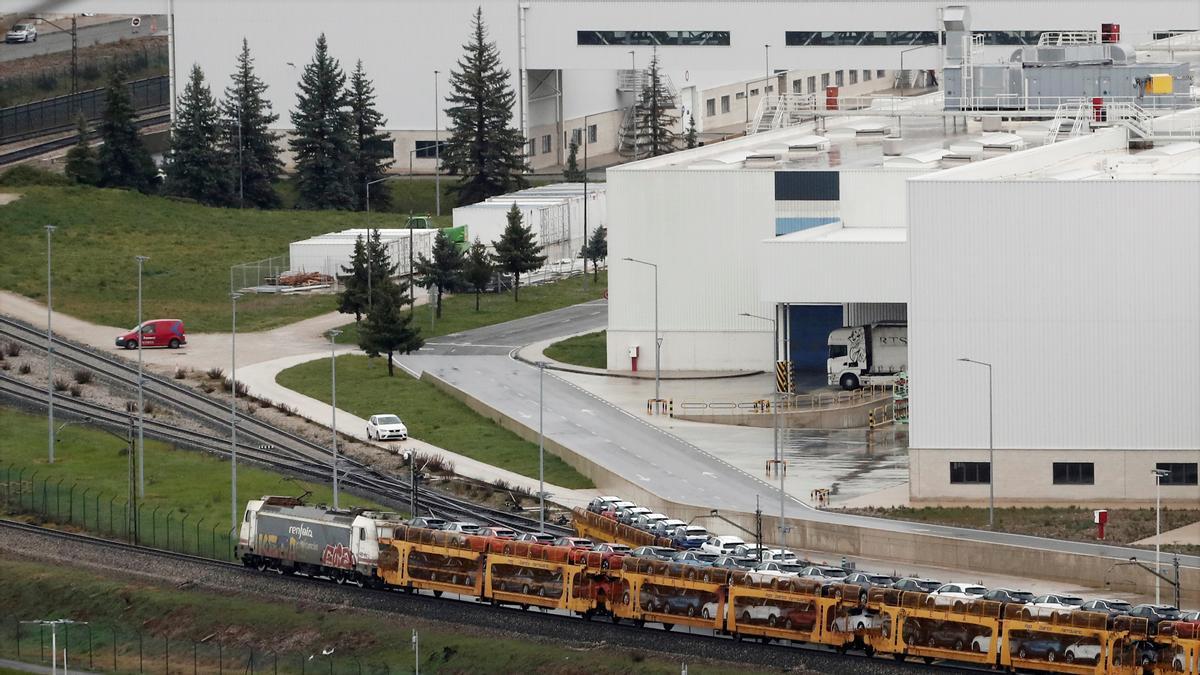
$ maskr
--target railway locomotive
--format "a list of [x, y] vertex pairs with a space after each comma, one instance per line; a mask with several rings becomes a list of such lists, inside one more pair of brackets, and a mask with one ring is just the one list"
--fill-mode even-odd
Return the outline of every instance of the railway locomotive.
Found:
[[[1162, 622], [1153, 632], [1145, 619], [1079, 611], [1035, 612], [1021, 605], [965, 599], [947, 606], [924, 593], [874, 588], [863, 598], [859, 586], [686, 564], [407, 526], [397, 514], [356, 509], [338, 511], [307, 506], [294, 497], [265, 497], [248, 503], [235, 552], [244, 565], [283, 574], [300, 573], [368, 587], [464, 596], [493, 604], [563, 610], [587, 620], [599, 618], [671, 630], [676, 624], [705, 629], [739, 639], [822, 645], [900, 660], [916, 658], [1039, 672], [1127, 675], [1162, 673], [1200, 675], [1200, 622]], [[580, 509], [575, 517], [580, 532], [606, 526]]]

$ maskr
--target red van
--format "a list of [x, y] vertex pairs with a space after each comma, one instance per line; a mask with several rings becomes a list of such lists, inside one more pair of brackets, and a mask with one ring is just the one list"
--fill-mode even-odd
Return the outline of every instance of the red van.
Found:
[[142, 335], [142, 348], [155, 347], [166, 347], [174, 349], [186, 344], [186, 336], [183, 322], [178, 319], [157, 319], [144, 322], [140, 327], [116, 338], [116, 346], [128, 349], [134, 349], [138, 347], [138, 333]]

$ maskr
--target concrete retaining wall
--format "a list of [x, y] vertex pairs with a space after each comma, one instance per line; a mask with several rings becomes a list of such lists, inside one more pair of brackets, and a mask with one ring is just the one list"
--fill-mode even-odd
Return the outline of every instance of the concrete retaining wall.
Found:
[[[1124, 560], [965, 540], [919, 533], [899, 533], [850, 525], [823, 523], [789, 517], [783, 544], [793, 549], [826, 551], [832, 554], [892, 561], [901, 564], [936, 566], [987, 573], [1048, 580], [1153, 596], [1155, 579], [1146, 572], [1128, 566], [1113, 567]], [[685, 521], [716, 525], [711, 509], [665, 500], [546, 437], [544, 446], [590, 479], [601, 489]], [[537, 442], [537, 432], [426, 371], [421, 379], [463, 402], [473, 410], [527, 440]], [[1200, 568], [1182, 568], [1183, 600], [1189, 602], [1200, 601]], [[748, 531], [755, 529], [755, 514], [723, 511], [718, 514]], [[769, 541], [778, 542], [779, 518], [763, 513], [763, 536]], [[1170, 602], [1172, 597], [1170, 587], [1163, 584], [1164, 601]], [[1153, 562], [1153, 551], [1148, 551], [1138, 559]], [[895, 571], [902, 574], [907, 571], [901, 567]]]
[[[786, 428], [840, 429], [863, 428], [868, 427], [868, 416], [871, 410], [887, 403], [890, 397], [878, 397], [857, 404], [810, 410], [790, 411], [779, 415], [779, 427]], [[773, 414], [762, 412], [707, 413], [677, 412], [672, 416], [676, 419], [698, 422], [764, 428], [772, 427], [775, 423]]]

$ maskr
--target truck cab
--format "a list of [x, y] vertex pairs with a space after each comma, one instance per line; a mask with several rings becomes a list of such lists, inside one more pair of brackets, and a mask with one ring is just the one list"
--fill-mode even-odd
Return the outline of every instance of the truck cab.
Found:
[[849, 391], [864, 385], [880, 384], [885, 385], [894, 383], [896, 375], [906, 370], [907, 356], [907, 326], [903, 323], [888, 322], [861, 326], [849, 326], [836, 329], [828, 335], [827, 383]]

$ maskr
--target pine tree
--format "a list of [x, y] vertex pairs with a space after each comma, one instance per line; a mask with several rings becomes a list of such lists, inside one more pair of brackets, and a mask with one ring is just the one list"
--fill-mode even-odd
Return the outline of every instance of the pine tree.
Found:
[[77, 122], [78, 136], [78, 141], [68, 152], [66, 156], [65, 174], [75, 182], [86, 185], [97, 185], [100, 181], [100, 175], [96, 154], [88, 142], [88, 123], [84, 116], [80, 115]]
[[322, 33], [317, 41], [313, 59], [304, 69], [299, 86], [296, 109], [290, 115], [296, 131], [288, 142], [295, 155], [298, 199], [300, 207], [316, 209], [350, 209], [354, 202], [354, 192], [351, 183], [351, 120], [344, 88], [346, 78], [338, 61], [329, 54], [326, 38]]
[[124, 187], [146, 192], [151, 192], [158, 182], [157, 170], [134, 124], [134, 112], [126, 86], [124, 70], [117, 68], [113, 73], [106, 92], [105, 106], [100, 127], [100, 135], [103, 141], [99, 154], [100, 185], [107, 187]]
[[176, 118], [170, 140], [170, 146], [165, 164], [166, 180], [165, 189], [170, 194], [194, 199], [204, 204], [218, 206], [230, 204], [233, 175], [226, 152], [221, 149], [222, 130], [217, 105], [198, 65], [193, 65], [189, 79], [178, 102]]
[[494, 267], [488, 255], [486, 246], [477, 237], [468, 250], [464, 264], [463, 279], [467, 286], [475, 292], [475, 312], [480, 310], [480, 295], [486, 288], [491, 279], [494, 272]]
[[685, 137], [685, 144], [688, 149], [696, 148], [698, 144], [698, 133], [695, 120], [695, 115], [689, 115], [689, 121]]
[[[366, 183], [382, 178], [386, 170], [394, 163], [388, 143], [389, 136], [379, 130], [386, 125], [386, 120], [375, 106], [374, 86], [365, 73], [360, 59], [351, 75], [347, 96], [349, 102], [352, 128], [351, 165], [351, 177], [355, 198], [355, 209], [366, 210]], [[381, 182], [371, 193], [375, 208], [381, 210], [390, 203], [390, 193]]]
[[663, 83], [657, 53], [652, 56], [647, 76], [635, 113], [642, 134], [648, 135], [648, 141], [639, 144], [643, 152], [642, 156], [657, 156], [675, 152], [678, 141], [678, 133], [673, 129], [678, 119], [673, 115], [674, 102]]
[[[399, 262], [391, 262], [387, 247], [382, 241], [380, 229], [376, 228], [372, 230], [366, 246], [367, 283], [364, 289], [364, 305], [368, 308], [372, 307], [375, 300], [380, 292], [386, 292], [389, 287], [395, 283], [394, 279], [398, 276]], [[404, 287], [407, 292], [408, 286], [406, 281]]]
[[270, 126], [279, 120], [279, 116], [273, 112], [265, 94], [267, 87], [255, 73], [247, 41], [243, 38], [243, 45], [230, 86], [226, 88], [222, 108], [226, 129], [225, 145], [230, 155], [230, 160], [238, 169], [231, 186], [243, 195], [242, 203], [261, 208], [277, 208], [280, 204], [280, 198], [273, 185], [283, 168], [277, 144], [281, 136], [270, 131]]
[[413, 315], [402, 310], [403, 305], [407, 304], [406, 292], [407, 282], [396, 283], [389, 280], [388, 285], [377, 293], [374, 307], [360, 327], [359, 334], [359, 345], [369, 356], [374, 357], [386, 354], [389, 376], [394, 376], [392, 356], [398, 351], [409, 353], [419, 349], [424, 343], [418, 328], [412, 325]]
[[514, 302], [519, 301], [520, 275], [540, 268], [546, 259], [545, 255], [540, 255], [543, 247], [535, 243], [532, 228], [522, 225], [523, 217], [515, 202], [507, 214], [507, 225], [499, 240], [493, 241], [494, 257], [497, 269], [514, 275]]
[[584, 174], [578, 164], [577, 154], [578, 152], [578, 145], [573, 139], [569, 145], [569, 151], [566, 166], [563, 172], [563, 179], [568, 182], [583, 182], [584, 178]]
[[367, 241], [360, 235], [356, 238], [349, 268], [341, 265], [341, 270], [349, 275], [343, 280], [344, 290], [338, 297], [339, 304], [337, 309], [341, 313], [354, 313], [356, 323], [361, 322], [362, 314], [368, 309], [368, 272]]
[[441, 160], [450, 174], [461, 176], [456, 185], [451, 188], [456, 194], [458, 205], [467, 205], [529, 186], [522, 173], [526, 169], [524, 157], [524, 140], [521, 131], [510, 127], [515, 94], [509, 85], [510, 72], [501, 65], [499, 52], [495, 43], [488, 41], [481, 8], [475, 13], [472, 38], [463, 46], [465, 53], [450, 76], [451, 92], [447, 99], [451, 106], [445, 110], [450, 122], [450, 134]]
[[415, 275], [422, 286], [436, 288], [435, 307], [435, 318], [442, 318], [442, 297], [444, 292], [448, 291], [452, 292], [461, 287], [463, 271], [465, 263], [463, 252], [445, 236], [444, 231], [440, 230], [436, 233], [431, 253], [433, 258], [427, 258], [423, 253], [419, 254], [414, 266]]
[[581, 253], [584, 257], [592, 262], [594, 275], [594, 279], [598, 280], [598, 268], [597, 261], [606, 259], [607, 255], [607, 242], [606, 238], [607, 232], [605, 226], [599, 226], [593, 232], [589, 239], [585, 244]]

